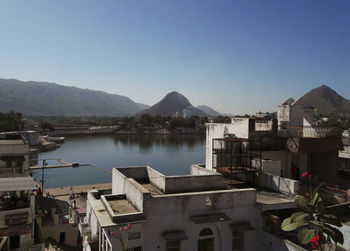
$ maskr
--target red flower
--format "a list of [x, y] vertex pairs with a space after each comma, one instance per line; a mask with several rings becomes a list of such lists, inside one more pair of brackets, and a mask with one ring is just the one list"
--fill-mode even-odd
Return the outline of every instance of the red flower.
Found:
[[130, 231], [131, 225], [131, 224], [128, 224], [128, 228]]
[[308, 174], [308, 172], [304, 172], [303, 174], [302, 172], [302, 177], [306, 177]]
[[317, 248], [320, 244], [319, 243], [319, 237], [320, 239], [319, 235], [317, 235], [311, 239], [311, 245], [313, 249]]
[[124, 230], [128, 230], [127, 226], [126, 228], [125, 226]]

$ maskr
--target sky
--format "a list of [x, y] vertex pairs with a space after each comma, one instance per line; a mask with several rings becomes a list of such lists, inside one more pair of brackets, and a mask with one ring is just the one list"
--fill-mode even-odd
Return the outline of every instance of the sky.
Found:
[[136, 102], [153, 105], [169, 92], [178, 91], [187, 97], [193, 105], [205, 104], [221, 112], [232, 114], [253, 114], [259, 111], [275, 111], [277, 106], [289, 97], [298, 98], [311, 89], [325, 84], [350, 100], [350, 0], [166, 0], [51, 0], [0, 0], [0, 78], [52, 82], [64, 85], [103, 91], [127, 96]]

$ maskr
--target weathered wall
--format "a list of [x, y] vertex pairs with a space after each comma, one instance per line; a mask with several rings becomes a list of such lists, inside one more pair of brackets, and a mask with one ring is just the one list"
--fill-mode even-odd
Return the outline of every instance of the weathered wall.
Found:
[[273, 127], [273, 120], [256, 120], [255, 125], [255, 131], [272, 131]]
[[[232, 232], [230, 225], [236, 222], [246, 222], [255, 227], [256, 218], [258, 213], [255, 203], [256, 192], [255, 189], [244, 189], [240, 190], [233, 190], [169, 195], [161, 195], [145, 201], [145, 214], [147, 221], [144, 223], [145, 227], [145, 238], [147, 241], [144, 245], [144, 251], [165, 250], [166, 241], [162, 235], [163, 232], [178, 230], [183, 231], [189, 239], [181, 241], [181, 250], [197, 250], [199, 234], [201, 230], [208, 227], [213, 231], [215, 238], [215, 250], [232, 250]], [[231, 220], [219, 222], [194, 224], [190, 217], [194, 215], [212, 214], [215, 213], [225, 213]], [[246, 250], [250, 251], [257, 250], [255, 239], [255, 231], [246, 232]]]
[[163, 192], [165, 191], [165, 175], [164, 175], [148, 166], [147, 165], [147, 170], [150, 183], [156, 187]]
[[221, 174], [210, 174], [205, 175], [194, 175], [172, 176], [167, 176], [165, 179], [165, 191], [167, 194], [174, 193], [179, 193], [197, 191], [201, 191], [216, 190], [224, 187], [224, 182], [223, 178]]
[[259, 173], [257, 177], [256, 178], [256, 182], [259, 186], [267, 188], [272, 190], [278, 192], [285, 194], [296, 194], [298, 191], [298, 186], [299, 182], [288, 178], [284, 178], [276, 175], [273, 175], [265, 173]]
[[[287, 151], [263, 151], [262, 154], [262, 159], [269, 159], [275, 161], [280, 161], [282, 176], [286, 177], [290, 177], [291, 173], [291, 156], [289, 152]], [[276, 176], [277, 175], [280, 175], [281, 173], [274, 172]]]
[[138, 210], [142, 212], [143, 210], [143, 201], [145, 196], [148, 197], [150, 196], [150, 193], [145, 189], [137, 182], [133, 179], [125, 179], [124, 182], [124, 189], [123, 193], [125, 193], [127, 197], [127, 198], [134, 207]]
[[246, 207], [255, 206], [256, 200], [256, 190], [251, 188], [246, 189], [232, 190], [224, 190], [203, 192], [183, 193], [167, 195], [158, 195], [154, 196], [150, 199], [144, 201], [144, 213], [146, 217], [153, 215], [161, 215], [189, 213], [194, 213], [204, 211], [218, 212], [217, 209], [226, 209], [238, 207]]
[[191, 166], [191, 175], [207, 175], [218, 174], [214, 171], [210, 170], [206, 168], [205, 169], [205, 165], [199, 164], [194, 164], [192, 165]]
[[58, 225], [46, 226], [40, 226], [40, 232], [43, 238], [46, 239], [51, 238], [58, 242], [60, 241], [60, 234], [61, 232], [65, 232], [65, 240], [64, 244], [68, 245], [69, 246], [75, 247], [77, 246], [78, 238], [78, 229], [76, 224], [56, 224]]
[[[259, 186], [277, 192], [288, 195], [295, 194], [298, 192], [299, 181], [270, 174], [261, 172], [262, 173], [258, 173], [255, 177], [255, 183]], [[246, 178], [244, 174], [239, 174], [235, 176], [240, 180], [245, 181], [246, 181]]]
[[222, 138], [226, 135], [230, 134], [234, 135], [239, 138], [249, 138], [249, 118], [232, 118], [232, 120], [230, 124], [216, 123], [207, 123], [206, 138], [206, 168], [210, 170], [212, 170], [213, 163], [212, 162], [213, 155], [212, 154], [212, 149], [213, 147], [212, 142], [214, 138]]
[[290, 105], [279, 105], [278, 108], [277, 113], [278, 125], [278, 129], [280, 130], [284, 128], [284, 126], [288, 126], [289, 125], [290, 117]]
[[91, 203], [92, 203], [96, 200], [94, 195], [92, 194], [94, 193], [98, 193], [98, 190], [91, 190], [88, 192], [87, 205], [87, 209], [86, 213], [88, 220], [86, 221], [88, 221], [91, 232], [90, 234], [93, 239], [98, 237], [98, 230], [99, 226], [96, 215], [91, 207]]
[[145, 166], [139, 166], [135, 167], [131, 167], [115, 168], [124, 175], [129, 178], [132, 178], [136, 180], [148, 180], [148, 176], [147, 167]]

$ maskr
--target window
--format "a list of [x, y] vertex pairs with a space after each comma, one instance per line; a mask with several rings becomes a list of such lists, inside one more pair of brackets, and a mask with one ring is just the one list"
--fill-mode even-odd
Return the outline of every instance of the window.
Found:
[[166, 244], [166, 251], [180, 251], [180, 241], [167, 241]]
[[129, 240], [140, 239], [141, 237], [141, 232], [133, 232], [129, 233], [129, 239], [128, 237]]
[[198, 251], [214, 251], [214, 238], [212, 230], [209, 228], [205, 228], [200, 232], [199, 236], [198, 245]]
[[9, 167], [7, 168], [12, 167], [12, 161], [11, 160], [7, 160], [6, 163], [6, 167]]
[[244, 237], [244, 232], [241, 232], [233, 230], [232, 233], [232, 251], [244, 251], [245, 244]]

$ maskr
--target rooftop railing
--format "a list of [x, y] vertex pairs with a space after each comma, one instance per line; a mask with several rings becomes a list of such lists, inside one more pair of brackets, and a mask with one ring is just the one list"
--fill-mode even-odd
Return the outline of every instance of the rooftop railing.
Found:
[[16, 209], [29, 208], [30, 206], [30, 202], [31, 201], [22, 199], [18, 200], [11, 198], [7, 199], [7, 198], [3, 199], [0, 199], [0, 211], [12, 210]]
[[337, 137], [341, 138], [342, 136], [342, 132], [341, 128], [337, 127], [314, 127], [310, 126], [308, 127], [287, 127], [286, 130], [279, 131], [279, 135], [281, 136], [297, 138], [320, 138]]

